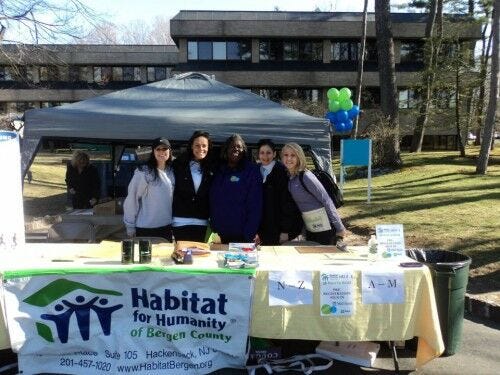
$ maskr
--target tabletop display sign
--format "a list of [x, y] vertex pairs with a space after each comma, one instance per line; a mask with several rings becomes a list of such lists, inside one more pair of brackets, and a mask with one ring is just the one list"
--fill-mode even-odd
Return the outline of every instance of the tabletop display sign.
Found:
[[404, 272], [401, 270], [394, 271], [378, 270], [362, 270], [362, 304], [393, 304], [404, 303], [405, 297]]
[[0, 252], [3, 250], [14, 250], [23, 245], [25, 241], [22, 188], [21, 165], [20, 156], [19, 137], [16, 132], [0, 131], [0, 169], [2, 172], [2, 192], [0, 196]]
[[353, 282], [354, 278], [353, 271], [337, 270], [322, 270], [320, 273], [320, 312], [321, 316], [350, 316], [354, 314], [353, 293]]
[[313, 296], [312, 275], [312, 271], [270, 271], [268, 280], [269, 300], [269, 306], [282, 306], [305, 305], [309, 305], [313, 303]]
[[204, 374], [226, 367], [241, 367], [245, 365], [252, 279], [248, 273], [204, 273], [200, 271], [174, 271], [116, 273], [98, 270], [94, 273], [64, 274], [59, 274], [5, 272], [4, 277], [5, 304], [11, 346], [18, 355], [20, 372], [29, 373], [37, 372], [83, 374], [114, 374], [123, 372], [141, 374]]
[[380, 224], [376, 226], [376, 235], [379, 251], [384, 259], [385, 258], [398, 260], [400, 258], [405, 256], [405, 247], [403, 225], [401, 224]]

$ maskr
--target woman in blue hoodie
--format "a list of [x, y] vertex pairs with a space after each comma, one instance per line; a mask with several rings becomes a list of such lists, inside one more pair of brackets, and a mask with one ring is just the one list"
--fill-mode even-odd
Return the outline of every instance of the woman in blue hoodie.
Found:
[[247, 146], [239, 134], [233, 134], [226, 141], [222, 151], [222, 162], [213, 179], [210, 191], [210, 222], [212, 230], [219, 234], [222, 243], [237, 242], [254, 242], [260, 224], [262, 212], [262, 178], [258, 166], [249, 160]]

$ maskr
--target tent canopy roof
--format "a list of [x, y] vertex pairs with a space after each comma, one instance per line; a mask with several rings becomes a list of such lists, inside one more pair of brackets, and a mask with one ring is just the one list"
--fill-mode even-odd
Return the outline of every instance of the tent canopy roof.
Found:
[[271, 138], [275, 143], [282, 144], [292, 141], [304, 145], [309, 145], [315, 154], [322, 160], [317, 160], [323, 169], [330, 170], [330, 146], [329, 123], [324, 119], [315, 118], [283, 106], [249, 92], [222, 83], [206, 75], [199, 73], [186, 73], [169, 79], [107, 94], [72, 104], [51, 108], [28, 110], [25, 115], [24, 139], [33, 143], [42, 139], [63, 139], [120, 144], [136, 144], [162, 136], [172, 141], [186, 141], [196, 129], [208, 131], [215, 142], [221, 142], [234, 133], [238, 133], [249, 143], [255, 143], [262, 138]]

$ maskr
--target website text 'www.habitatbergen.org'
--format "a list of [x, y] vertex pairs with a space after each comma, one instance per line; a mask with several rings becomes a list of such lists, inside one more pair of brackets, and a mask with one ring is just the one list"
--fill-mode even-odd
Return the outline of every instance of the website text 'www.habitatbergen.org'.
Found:
[[194, 364], [192, 363], [180, 362], [173, 360], [164, 362], [162, 361], [144, 362], [139, 364], [129, 365], [121, 365], [117, 366], [117, 371], [120, 373], [130, 373], [144, 371], [164, 370], [181, 369], [185, 371], [193, 370], [206, 369], [211, 369], [213, 364], [211, 360]]

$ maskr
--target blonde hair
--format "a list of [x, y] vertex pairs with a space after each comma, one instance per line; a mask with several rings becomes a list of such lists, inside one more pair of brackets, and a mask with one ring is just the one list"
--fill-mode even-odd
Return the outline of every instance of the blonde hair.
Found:
[[73, 167], [77, 167], [79, 164], [82, 165], [87, 165], [90, 163], [90, 159], [88, 154], [86, 152], [78, 150], [79, 151], [75, 151], [72, 157], [71, 164]]
[[284, 145], [281, 151], [281, 155], [283, 155], [284, 150], [288, 148], [289, 149], [297, 156], [298, 164], [293, 171], [289, 171], [292, 176], [296, 175], [300, 172], [305, 171], [307, 168], [307, 164], [305, 154], [302, 148], [299, 144], [292, 142]]

